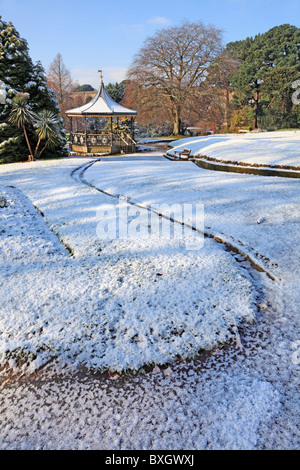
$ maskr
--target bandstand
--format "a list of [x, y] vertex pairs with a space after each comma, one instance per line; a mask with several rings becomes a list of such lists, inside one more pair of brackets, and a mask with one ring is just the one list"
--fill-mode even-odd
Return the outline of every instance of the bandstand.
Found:
[[107, 92], [104, 85], [101, 70], [100, 73], [100, 86], [94, 98], [86, 104], [80, 107], [72, 109], [66, 111], [66, 115], [70, 120], [70, 136], [71, 152], [81, 155], [92, 154], [105, 154], [128, 153], [135, 152], [136, 147], [136, 143], [134, 139], [134, 118], [138, 112], [124, 107], [112, 99]]

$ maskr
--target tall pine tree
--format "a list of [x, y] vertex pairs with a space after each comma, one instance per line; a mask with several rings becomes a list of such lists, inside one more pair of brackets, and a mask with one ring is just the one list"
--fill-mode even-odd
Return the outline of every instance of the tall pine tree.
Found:
[[[272, 28], [264, 34], [259, 34], [253, 38], [227, 44], [227, 50], [231, 52], [236, 59], [240, 60], [241, 66], [239, 70], [231, 78], [231, 83], [237, 92], [236, 101], [241, 107], [249, 105], [254, 109], [254, 120], [253, 127], [257, 129], [259, 116], [263, 116], [264, 110], [271, 106], [270, 99], [272, 92], [269, 88], [272, 76], [278, 75], [277, 69], [281, 68], [281, 81], [286, 75], [286, 80], [290, 80], [290, 77], [300, 75], [300, 29], [294, 26], [287, 24]], [[284, 125], [287, 121], [285, 117], [279, 125]], [[264, 84], [268, 80], [268, 93], [266, 93], [267, 88]], [[291, 87], [291, 82], [285, 84]], [[276, 110], [280, 117], [280, 111]], [[285, 69], [285, 76], [282, 72]], [[276, 104], [273, 99], [273, 106]]]
[[[22, 39], [11, 22], [7, 23], [0, 18], [0, 80], [4, 83], [6, 94], [6, 98], [4, 103], [0, 105], [0, 163], [6, 163], [26, 160], [28, 155], [28, 150], [23, 133], [8, 122], [8, 118], [12, 108], [12, 99], [19, 93], [29, 93], [28, 104], [33, 111], [37, 112], [45, 108], [58, 115], [59, 112], [53, 92], [48, 88], [44, 70], [40, 62], [33, 64], [29, 54], [28, 45], [26, 40]], [[60, 143], [53, 147], [51, 153], [56, 156], [61, 156], [65, 155], [64, 145], [66, 140], [63, 138]], [[33, 133], [29, 128], [28, 136], [34, 141], [36, 138]], [[51, 155], [48, 150], [48, 155], [45, 152], [45, 156]], [[61, 130], [63, 130], [63, 125], [61, 121]]]

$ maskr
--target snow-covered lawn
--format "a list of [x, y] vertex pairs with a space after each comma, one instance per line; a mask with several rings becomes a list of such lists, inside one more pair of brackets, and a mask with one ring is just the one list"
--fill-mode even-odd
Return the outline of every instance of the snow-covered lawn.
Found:
[[[36, 212], [19, 189], [3, 187], [2, 196], [8, 203], [0, 210], [4, 228], [1, 234], [1, 270], [3, 290], [1, 306], [1, 366], [9, 359], [12, 365], [21, 359], [31, 371], [55, 357], [78, 366], [84, 364], [89, 367], [121, 371], [128, 369], [136, 370], [146, 364], [163, 364], [178, 357], [193, 357], [200, 349], [212, 349], [235, 337], [234, 329], [243, 321], [254, 322], [256, 311], [256, 293], [250, 279], [240, 268], [235, 259], [214, 241], [208, 239], [201, 250], [187, 250], [183, 240], [170, 240], [166, 238], [118, 240], [104, 240], [98, 237], [97, 226], [101, 221], [98, 211], [115, 207], [115, 200], [65, 175], [65, 170], [71, 165], [66, 161], [57, 165], [41, 163], [31, 170], [31, 178], [19, 174], [17, 186], [32, 199], [46, 219]], [[58, 234], [56, 240], [44, 221]], [[72, 258], [66, 249], [59, 242], [59, 238], [73, 254]]]
[[227, 134], [198, 137], [185, 138], [178, 141], [174, 141], [169, 144], [173, 149], [169, 150], [168, 154], [172, 156], [174, 152], [174, 149], [179, 150], [186, 148], [191, 149], [191, 154], [195, 157], [207, 157], [213, 161], [240, 164], [245, 164], [255, 166], [281, 167], [294, 168], [300, 169], [300, 131], [279, 131], [277, 132], [247, 133], [245, 134]]
[[276, 177], [268, 177], [225, 173], [199, 169], [193, 162], [175, 162], [164, 159], [139, 161], [136, 157], [111, 158], [96, 163], [85, 172], [85, 179], [109, 194], [130, 196], [133, 201], [141, 202], [146, 206], [158, 205], [166, 202], [170, 204], [183, 203], [202, 203], [204, 207], [205, 233], [222, 238], [253, 257], [257, 263], [275, 275], [281, 276], [282, 272], [277, 269], [279, 264], [288, 271], [290, 264], [290, 254], [293, 258], [299, 235], [299, 218], [300, 200], [299, 195], [300, 181], [291, 179]]
[[[27, 372], [34, 371], [53, 357], [57, 358], [55, 373], [60, 374], [55, 381], [50, 368], [43, 381], [7, 385], [0, 394], [1, 429], [0, 448], [181, 449], [228, 449], [299, 448], [299, 306], [299, 247], [300, 184], [298, 180], [213, 172], [201, 169], [191, 162], [172, 162], [155, 153], [139, 155], [101, 158], [101, 161], [75, 158], [54, 161], [0, 166], [0, 216], [1, 220], [0, 235], [1, 301], [0, 330], [1, 364], [8, 360], [13, 368], [19, 363]], [[204, 204], [204, 239], [202, 249], [188, 250], [184, 239], [172, 240], [166, 238], [100, 239], [98, 229], [100, 211], [111, 211], [120, 201], [119, 195], [130, 198], [131, 209], [144, 214], [153, 207], [164, 207], [163, 215], [169, 216], [167, 204], [182, 203]], [[118, 370], [137, 369], [143, 365], [168, 363], [168, 369], [120, 378], [115, 381], [77, 376], [71, 370], [83, 364], [88, 368]], [[202, 359], [184, 363], [182, 359], [192, 357], [201, 349], [214, 350]], [[203, 235], [188, 230], [187, 240], [198, 240]], [[244, 260], [246, 256], [263, 271], [256, 271]], [[62, 365], [67, 365], [70, 376], [63, 374]], [[86, 171], [75, 170], [86, 163]], [[231, 340], [230, 348], [221, 346]]]

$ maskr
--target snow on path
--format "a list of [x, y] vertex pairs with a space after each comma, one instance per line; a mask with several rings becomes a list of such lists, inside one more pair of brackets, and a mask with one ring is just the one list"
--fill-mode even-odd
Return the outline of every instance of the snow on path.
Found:
[[[236, 179], [234, 194], [231, 198], [226, 177], [206, 172], [188, 164], [181, 168], [181, 185], [172, 180], [171, 166], [165, 167], [163, 161], [154, 163], [151, 170], [144, 157], [143, 162], [126, 165], [127, 157], [109, 177], [114, 161], [105, 160], [90, 169], [101, 168], [102, 175], [100, 187], [136, 197], [148, 203], [154, 200], [169, 201], [170, 193], [181, 202], [185, 200], [187, 183], [190, 188], [189, 197], [197, 191], [202, 184], [206, 189], [215, 184], [205, 201], [209, 208], [211, 230], [224, 232], [254, 250], [256, 241], [260, 246], [261, 252], [271, 259], [265, 263], [283, 277], [280, 285], [265, 278], [268, 307], [258, 324], [250, 325], [242, 332], [243, 349], [233, 348], [219, 350], [217, 354], [184, 364], [173, 364], [170, 371], [121, 378], [115, 382], [98, 377], [58, 375], [57, 379], [50, 373], [29, 382], [6, 385], [0, 393], [1, 432], [0, 439], [2, 449], [257, 449], [299, 449], [299, 365], [294, 345], [299, 338], [299, 331], [297, 299], [297, 251], [291, 252], [293, 242], [297, 241], [295, 203], [296, 185], [278, 180], [278, 196], [262, 203], [261, 180]], [[15, 165], [0, 168], [1, 184], [18, 186], [44, 213], [47, 223], [72, 249], [79, 260], [84, 259], [84, 240], [92, 234], [87, 227], [96, 222], [95, 207], [90, 208], [91, 188], [69, 184], [70, 173], [79, 163], [78, 159], [34, 164], [29, 167]], [[273, 246], [258, 235], [263, 224], [255, 224], [259, 209], [271, 218], [276, 239]], [[233, 207], [240, 200], [248, 210], [246, 216], [233, 208], [226, 223], [226, 215], [219, 206], [216, 188], [223, 199], [223, 208]], [[260, 195], [258, 209], [252, 204], [253, 226], [248, 238], [241, 238], [249, 232], [242, 225], [249, 222], [250, 206], [258, 191]], [[81, 218], [75, 222], [73, 217], [78, 208], [73, 195], [80, 196]], [[93, 244], [87, 244], [88, 256], [96, 256], [97, 250]], [[275, 206], [280, 200], [279, 193], [284, 195], [284, 205], [277, 214]], [[230, 235], [229, 227], [235, 227], [229, 217], [234, 218], [238, 228]], [[264, 195], [268, 195], [268, 183], [273, 187], [274, 182], [266, 179]], [[35, 164], [38, 168], [39, 178], [34, 175]], [[290, 277], [287, 271], [290, 262]], [[245, 181], [247, 189], [243, 194]]]
[[273, 434], [273, 421], [282, 408], [279, 392], [264, 378], [254, 377], [229, 368], [226, 360], [227, 374], [219, 370], [199, 370], [193, 365], [187, 368], [175, 369], [171, 377], [162, 374], [142, 376], [135, 379], [129, 379], [116, 385], [95, 379], [61, 379], [7, 387], [0, 395], [0, 407], [2, 418], [0, 436], [2, 449], [82, 449], [163, 450], [256, 449], [266, 445], [293, 448], [297, 443], [297, 437], [292, 435], [296, 430], [295, 424], [289, 422], [290, 430], [286, 425], [282, 428], [285, 432], [278, 442]]

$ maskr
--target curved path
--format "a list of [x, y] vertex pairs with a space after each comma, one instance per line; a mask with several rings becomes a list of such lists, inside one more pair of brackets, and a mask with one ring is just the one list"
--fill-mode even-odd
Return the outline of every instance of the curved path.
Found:
[[[300, 143], [300, 132], [295, 130], [293, 131], [259, 132], [240, 134], [218, 134], [209, 136], [184, 138], [177, 141], [170, 142], [169, 146], [181, 150], [185, 148], [191, 149], [191, 158], [196, 164], [202, 168], [218, 171], [283, 177], [296, 178], [300, 178], [300, 164], [298, 148]], [[165, 157], [169, 158], [173, 158], [173, 149], [166, 151]]]
[[[7, 291], [2, 301], [4, 312], [2, 325], [2, 334], [6, 349], [13, 357], [18, 356], [14, 351], [20, 350], [38, 358], [30, 361], [30, 371], [37, 364], [43, 364], [56, 354], [62, 359], [102, 370], [109, 368], [115, 370], [139, 369], [145, 364], [164, 364], [178, 357], [192, 357], [201, 349], [210, 349], [237, 338], [237, 328], [245, 321], [254, 321], [263, 285], [242, 257], [233, 259], [231, 253], [211, 238], [199, 245], [202, 235], [190, 229], [182, 238], [173, 240], [165, 236], [146, 239], [133, 238], [122, 240], [115, 232], [110, 240], [99, 237], [99, 227], [103, 220], [98, 211], [103, 210], [115, 211], [117, 201], [103, 192], [82, 184], [79, 174], [84, 170], [72, 170], [73, 179], [66, 178], [63, 169], [47, 167], [46, 174], [39, 165], [31, 173], [30, 185], [26, 175], [16, 182], [35, 202], [44, 215], [44, 219], [72, 255], [71, 259], [41, 265], [33, 255], [29, 266], [30, 253], [17, 258], [23, 264], [12, 262], [5, 280]], [[2, 243], [5, 247], [10, 241], [13, 254], [15, 234], [6, 229]], [[12, 194], [12, 202], [2, 215], [8, 217], [19, 196]], [[142, 226], [146, 228], [149, 222], [144, 220], [149, 211], [142, 208]], [[150, 216], [155, 228], [160, 220], [157, 211]], [[186, 250], [185, 242], [197, 243], [197, 250]], [[23, 228], [23, 233], [28, 233], [28, 228]], [[25, 252], [25, 246], [19, 252]], [[19, 303], [15, 297], [22, 299]]]
[[291, 168], [287, 169], [288, 168], [283, 169], [279, 167], [263, 167], [258, 165], [256, 166], [244, 164], [244, 165], [236, 163], [227, 163], [220, 160], [213, 161], [204, 157], [202, 158], [196, 158], [192, 160], [195, 164], [202, 168], [215, 171], [220, 171], [237, 173], [244, 174], [251, 174], [256, 175], [277, 177], [292, 178], [300, 178], [300, 170]]
[[[240, 263], [241, 261], [248, 262], [255, 269], [266, 274], [271, 279], [275, 281], [276, 279], [275, 275], [273, 274], [263, 266], [257, 258], [253, 258], [250, 253], [241, 250], [241, 247], [237, 245], [232, 241], [224, 239], [219, 235], [218, 236], [208, 231], [198, 229], [195, 224], [177, 219], [151, 206], [134, 199], [128, 195], [121, 194], [123, 198], [125, 196], [128, 203], [142, 209], [153, 212], [157, 215], [166, 219], [173, 223], [185, 226], [202, 236], [212, 238], [219, 243], [223, 244], [226, 249], [231, 252], [234, 256], [238, 255]], [[73, 179], [78, 180], [104, 194], [113, 198], [119, 198], [119, 194], [115, 194], [104, 190], [88, 181], [84, 176], [87, 170], [97, 163], [103, 160], [99, 159], [98, 160], [87, 163], [74, 170], [72, 174]]]

